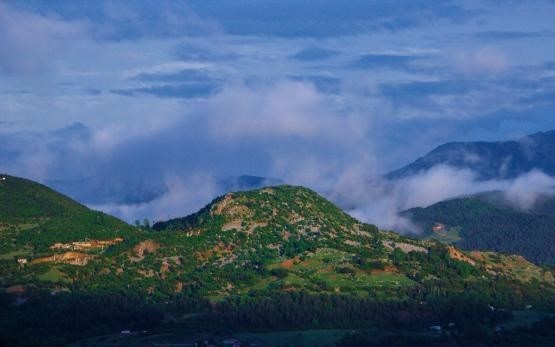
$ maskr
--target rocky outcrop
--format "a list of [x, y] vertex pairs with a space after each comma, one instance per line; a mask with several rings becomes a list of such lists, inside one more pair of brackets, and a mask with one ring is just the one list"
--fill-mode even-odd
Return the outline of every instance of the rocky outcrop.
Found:
[[45, 257], [37, 258], [32, 261], [32, 264], [49, 263], [59, 263], [75, 265], [82, 266], [86, 265], [94, 256], [84, 253], [76, 252], [67, 252], [65, 253], [57, 254], [50, 256]]
[[123, 238], [118, 237], [111, 240], [97, 240], [79, 241], [68, 243], [56, 243], [49, 249], [56, 250], [66, 250], [83, 251], [97, 249], [110, 246], [118, 243], [123, 241]]

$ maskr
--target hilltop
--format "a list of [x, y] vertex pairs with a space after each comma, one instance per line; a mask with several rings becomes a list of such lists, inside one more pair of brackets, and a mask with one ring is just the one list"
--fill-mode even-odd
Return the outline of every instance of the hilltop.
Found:
[[541, 132], [524, 137], [516, 141], [494, 142], [452, 142], [441, 145], [422, 157], [407, 165], [386, 175], [390, 179], [399, 179], [425, 172], [437, 165], [444, 165], [460, 169], [469, 169], [477, 174], [477, 178], [481, 180], [504, 179], [511, 179], [535, 169], [539, 170], [549, 175], [555, 175], [555, 130], [546, 132]]
[[[501, 283], [500, 278], [526, 287], [532, 278], [521, 275], [523, 263], [539, 282], [551, 289], [552, 283], [550, 273], [522, 259], [522, 264], [509, 257], [495, 257], [477, 252], [467, 253], [431, 240], [419, 240], [380, 230], [375, 226], [357, 221], [311, 190], [301, 187], [279, 186], [246, 192], [230, 193], [216, 199], [198, 212], [190, 216], [157, 223], [153, 226], [156, 230], [176, 233], [198, 240], [196, 251], [197, 264], [202, 264], [206, 281], [214, 284], [214, 290], [206, 293], [214, 300], [264, 288], [279, 290], [306, 290], [317, 293], [349, 293], [364, 297], [407, 299], [414, 290], [426, 292], [425, 288], [454, 293], [465, 287], [468, 293], [486, 283]], [[226, 280], [218, 283], [222, 277]]]
[[73, 200], [45, 186], [33, 181], [4, 174], [0, 174], [0, 207], [0, 219], [5, 222], [14, 221], [22, 221], [39, 220], [47, 218], [66, 217], [85, 213], [88, 209], [84, 206]]
[[100, 212], [91, 210], [77, 202], [45, 186], [33, 181], [4, 174], [0, 174], [0, 233], [2, 258], [6, 258], [18, 256], [36, 255], [49, 252], [48, 247], [57, 242], [70, 242], [85, 241], [89, 239], [112, 239], [134, 231], [133, 228], [116, 218]]

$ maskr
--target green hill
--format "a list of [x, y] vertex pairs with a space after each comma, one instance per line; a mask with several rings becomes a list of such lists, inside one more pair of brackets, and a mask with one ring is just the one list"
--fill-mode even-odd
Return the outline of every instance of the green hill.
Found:
[[65, 242], [84, 241], [88, 239], [103, 239], [114, 238], [134, 230], [133, 228], [118, 219], [100, 212], [94, 211], [43, 185], [26, 179], [0, 174], [0, 241], [1, 239], [0, 252], [5, 259], [7, 253], [17, 254], [22, 251], [26, 252], [43, 253], [53, 244], [57, 242]]
[[11, 222], [37, 220], [48, 218], [68, 216], [86, 211], [86, 207], [58, 193], [43, 185], [26, 179], [0, 174], [0, 219], [4, 222]]
[[[471, 278], [491, 277], [491, 259], [486, 262], [480, 254], [467, 254], [433, 241], [419, 240], [380, 230], [372, 225], [360, 223], [309, 189], [289, 186], [280, 186], [253, 191], [231, 193], [215, 200], [197, 213], [187, 217], [156, 223], [154, 229], [171, 233], [171, 238], [180, 237], [189, 238], [189, 242], [182, 242], [183, 252], [195, 255], [187, 260], [203, 267], [201, 272], [195, 271], [195, 276], [205, 277], [202, 284], [212, 283], [206, 292], [211, 298], [220, 298], [269, 287], [280, 290], [306, 290], [316, 292], [343, 292], [374, 298], [408, 297], [411, 289], [429, 286], [448, 291], [457, 292], [476, 284]], [[498, 267], [501, 273], [496, 273], [495, 280], [501, 275], [524, 283], [528, 281], [507, 265], [511, 257], [500, 257]], [[166, 252], [164, 236], [157, 238], [161, 252]], [[529, 264], [538, 275], [542, 279], [543, 270]], [[170, 242], [174, 253], [180, 253], [177, 249], [179, 242]]]
[[15, 193], [17, 204], [3, 210], [2, 244], [8, 244], [7, 249], [0, 251], [0, 285], [6, 293], [0, 297], [0, 340], [13, 338], [26, 344], [62, 344], [79, 338], [130, 329], [184, 329], [188, 331], [245, 331], [342, 327], [399, 328], [408, 323], [413, 329], [426, 331], [428, 325], [438, 321], [454, 321], [462, 327], [481, 329], [507, 317], [507, 313], [490, 311], [488, 304], [513, 309], [532, 306], [552, 311], [555, 283], [552, 273], [519, 257], [477, 252], [463, 252], [434, 240], [420, 240], [403, 236], [357, 221], [311, 190], [302, 187], [280, 186], [227, 194], [216, 199], [194, 215], [154, 224], [153, 230], [134, 229], [112, 217], [88, 209], [38, 184], [9, 176], [2, 183], [4, 203]]
[[[403, 213], [423, 230], [426, 236], [450, 242], [461, 248], [469, 250], [488, 250], [508, 253], [519, 254], [537, 263], [555, 265], [555, 249], [547, 245], [555, 244], [555, 197], [551, 195], [545, 195], [540, 197], [532, 208], [525, 210], [517, 208], [507, 200], [502, 192], [489, 192], [472, 196], [453, 199], [437, 203], [425, 208], [413, 208]], [[436, 225], [436, 232], [432, 231]]]

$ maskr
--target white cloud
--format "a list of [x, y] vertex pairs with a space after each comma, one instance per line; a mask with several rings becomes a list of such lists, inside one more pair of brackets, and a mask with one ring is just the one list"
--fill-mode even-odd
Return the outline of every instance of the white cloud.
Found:
[[136, 220], [142, 220], [147, 218], [153, 221], [166, 220], [172, 218], [185, 216], [197, 211], [201, 207], [211, 201], [220, 192], [216, 182], [210, 174], [202, 173], [187, 173], [186, 177], [174, 173], [170, 173], [165, 175], [164, 181], [167, 192], [161, 196], [153, 200], [146, 203], [134, 204], [114, 204], [92, 205], [90, 207], [119, 217], [129, 222]]
[[353, 189], [345, 189], [337, 191], [345, 197], [360, 196], [360, 192], [364, 192], [364, 199], [357, 198], [356, 207], [351, 210], [352, 214], [366, 221], [376, 223], [382, 227], [404, 232], [418, 232], [418, 230], [405, 219], [399, 216], [399, 212], [414, 207], [425, 207], [447, 199], [475, 194], [481, 192], [498, 190], [504, 191], [507, 198], [517, 208], [526, 210], [532, 207], [541, 194], [555, 192], [555, 178], [536, 170], [530, 171], [514, 179], [479, 181], [475, 173], [469, 170], [462, 170], [447, 166], [435, 166], [427, 172], [396, 181], [390, 182], [377, 179], [372, 181], [365, 180], [359, 183], [353, 182]]
[[64, 21], [52, 16], [19, 11], [0, 2], [0, 43], [2, 47], [0, 51], [0, 71], [9, 74], [20, 74], [29, 76], [39, 74], [52, 67], [57, 58], [61, 57], [68, 44], [74, 40], [86, 37], [88, 29], [86, 23], [75, 21]]
[[542, 172], [534, 170], [527, 174], [519, 177], [512, 182], [508, 182], [508, 186], [506, 189], [506, 197], [515, 204], [515, 206], [523, 210], [527, 210], [533, 207], [537, 199], [541, 194], [548, 193], [553, 193], [555, 190], [555, 177], [549, 176]]
[[250, 137], [287, 136], [312, 136], [324, 129], [333, 121], [329, 113], [323, 106], [326, 101], [318, 93], [312, 85], [306, 83], [285, 81], [270, 87], [264, 86], [258, 90], [241, 85], [229, 87], [224, 90], [208, 103], [206, 113], [209, 120], [209, 130], [217, 137], [222, 136], [226, 138]]
[[458, 50], [453, 53], [453, 59], [456, 69], [466, 74], [478, 75], [481, 74], [488, 74], [495, 75], [507, 71], [510, 66], [509, 61], [506, 55], [498, 49], [489, 47], [485, 47], [477, 49], [465, 51], [463, 50]]

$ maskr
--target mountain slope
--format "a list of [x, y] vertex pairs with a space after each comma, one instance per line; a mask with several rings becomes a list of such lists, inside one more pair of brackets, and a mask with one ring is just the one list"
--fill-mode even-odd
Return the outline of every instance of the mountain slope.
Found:
[[518, 254], [538, 263], [555, 265], [555, 249], [547, 245], [555, 244], [555, 195], [542, 195], [530, 210], [521, 210], [510, 202], [502, 192], [488, 192], [471, 196], [447, 200], [437, 203], [425, 208], [414, 208], [402, 213], [408, 217], [428, 235], [440, 239], [447, 240], [464, 249], [473, 250], [488, 250]]
[[[28, 344], [61, 344], [81, 337], [128, 329], [142, 330], [160, 326], [201, 330], [262, 329], [352, 327], [356, 326], [377, 327], [411, 324], [425, 331], [432, 322], [453, 320], [460, 324], [492, 324], [506, 315], [489, 310], [488, 304], [509, 308], [522, 308], [528, 305], [548, 310], [554, 309], [555, 281], [552, 273], [519, 257], [483, 252], [465, 252], [433, 240], [422, 240], [406, 237], [357, 221], [311, 190], [302, 187], [280, 186], [227, 194], [216, 199], [192, 216], [156, 223], [153, 230], [110, 228], [110, 222], [119, 227], [118, 221], [105, 215], [109, 223], [90, 224], [84, 216], [99, 215], [39, 185], [23, 180], [16, 182], [29, 192], [19, 205], [23, 209], [40, 211], [22, 215], [17, 210], [8, 223], [1, 232], [2, 242], [10, 245], [9, 253], [0, 249], [0, 285], [7, 293], [0, 296], [0, 336], [17, 336]], [[49, 223], [54, 221], [61, 227], [70, 220], [72, 227], [59, 232]], [[60, 206], [51, 212], [44, 205], [49, 201]]]
[[2, 174], [0, 177], [0, 217], [3, 221], [14, 220], [24, 220], [68, 216], [86, 211], [86, 207], [54, 191], [47, 187], [29, 180], [24, 179]]
[[554, 131], [542, 132], [524, 137], [517, 141], [495, 142], [457, 142], [447, 143], [436, 148], [424, 156], [406, 166], [391, 172], [385, 176], [390, 179], [398, 179], [422, 173], [437, 165], [447, 165], [459, 169], [469, 169], [475, 172], [479, 180], [504, 179], [511, 179], [535, 169], [541, 170], [549, 175], [555, 175], [555, 129]]
[[[438, 285], [447, 291], [456, 291], [473, 283], [474, 276], [491, 277], [491, 272], [482, 254], [467, 254], [432, 241], [421, 241], [378, 230], [375, 226], [361, 223], [346, 214], [312, 191], [302, 187], [280, 186], [259, 190], [229, 194], [215, 200], [197, 213], [190, 216], [154, 224], [154, 229], [183, 233], [188, 237], [203, 239], [199, 244], [204, 250], [199, 253], [197, 258], [214, 285], [222, 287], [209, 294], [217, 297], [238, 294], [262, 286], [285, 290], [300, 289], [318, 292], [339, 292], [361, 293], [375, 297], [386, 297], [395, 291], [397, 297], [405, 295], [413, 289]], [[502, 266], [510, 258], [500, 258], [496, 275], [512, 280], [528, 282], [509, 266]], [[542, 279], [543, 269], [531, 271], [538, 274], [537, 278]], [[228, 275], [225, 282], [217, 283], [214, 279], [222, 278]], [[449, 282], [448, 288], [439, 283]]]
[[32, 252], [39, 253], [47, 252], [49, 246], [56, 242], [71, 242], [99, 238], [105, 239], [114, 238], [135, 230], [122, 221], [101, 212], [93, 211], [63, 195], [41, 184], [25, 179], [3, 174], [0, 177], [0, 237], [1, 241], [0, 252], [16, 255]]
[[[380, 230], [372, 225], [360, 223], [311, 190], [302, 187], [280, 186], [227, 194], [217, 199], [193, 215], [154, 224], [155, 233], [136, 230], [113, 218], [90, 210], [43, 186], [29, 181], [8, 176], [3, 183], [3, 199], [18, 193], [17, 203], [4, 208], [4, 215], [16, 210], [8, 219], [4, 218], [2, 235], [7, 245], [2, 258], [11, 261], [15, 255], [27, 257], [30, 264], [14, 273], [4, 273], [2, 277], [5, 287], [27, 276], [39, 287], [67, 287], [68, 280], [85, 292], [92, 290], [106, 292], [121, 291], [124, 283], [134, 283], [133, 292], [155, 294], [158, 298], [169, 297], [176, 292], [194, 292], [204, 297], [216, 300], [266, 287], [276, 290], [307, 290], [313, 292], [348, 292], [386, 298], [391, 292], [406, 298], [411, 290], [439, 285], [446, 291], [453, 291], [468, 285], [468, 281], [478, 275], [489, 276], [484, 262], [436, 242], [413, 239]], [[515, 280], [525, 286], [528, 281], [507, 267], [501, 274], [508, 280]], [[54, 268], [60, 280], [42, 280], [44, 272]], [[4, 269], [13, 269], [15, 265], [6, 264]], [[447, 279], [451, 285], [438, 284]], [[540, 274], [544, 270], [538, 269], [534, 273]]]

